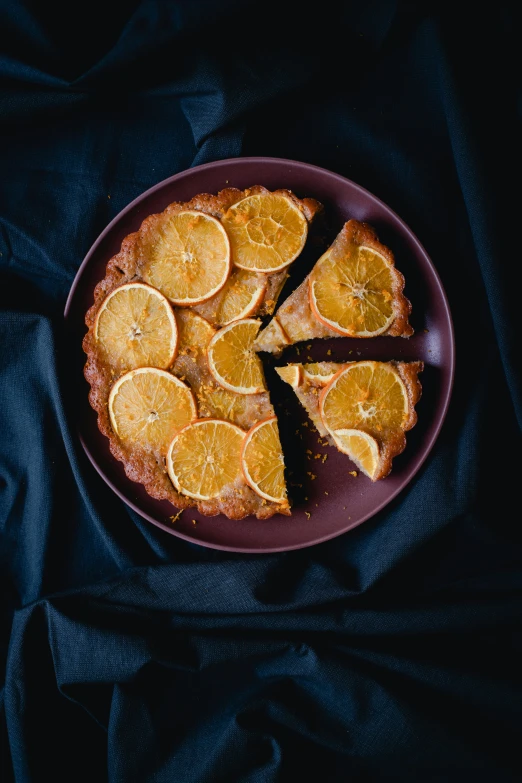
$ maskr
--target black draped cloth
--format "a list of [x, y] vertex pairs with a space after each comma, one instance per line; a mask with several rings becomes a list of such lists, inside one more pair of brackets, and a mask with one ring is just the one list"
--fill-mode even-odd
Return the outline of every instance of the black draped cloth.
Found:
[[[477, 4], [372, 0], [310, 7], [296, 3], [130, 1], [69, 3], [6, 0], [0, 4], [0, 656], [0, 779], [25, 783], [52, 779], [169, 783], [267, 783], [298, 780], [447, 783], [464, 780], [505, 782], [522, 780], [522, 517], [519, 498], [521, 461], [520, 286], [520, 45], [513, 4], [498, 1], [482, 12]], [[250, 154], [307, 161], [345, 175], [387, 202], [416, 233], [434, 261], [448, 295], [456, 328], [457, 372], [450, 410], [434, 449], [415, 479], [387, 508], [355, 530], [319, 546], [278, 555], [238, 555], [192, 545], [156, 529], [123, 504], [95, 473], [78, 443], [69, 397], [62, 310], [73, 278], [89, 246], [110, 220], [137, 195], [173, 173], [212, 160]]]

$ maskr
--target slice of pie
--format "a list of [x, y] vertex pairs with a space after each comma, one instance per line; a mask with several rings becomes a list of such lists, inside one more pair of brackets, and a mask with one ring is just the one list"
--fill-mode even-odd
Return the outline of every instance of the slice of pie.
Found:
[[120, 252], [108, 262], [105, 276], [94, 289], [94, 304], [86, 314], [87, 333], [82, 343], [87, 357], [84, 373], [90, 385], [90, 403], [97, 413], [99, 430], [108, 437], [112, 454], [122, 462], [128, 478], [143, 484], [152, 497], [169, 500], [179, 509], [195, 505], [201, 513], [212, 516], [221, 513], [236, 520], [252, 514], [259, 518], [290, 513], [284, 480], [284, 464], [274, 411], [265, 384], [261, 363], [252, 346], [262, 323], [254, 317], [273, 312], [289, 267], [304, 248], [310, 223], [323, 207], [313, 199], [300, 199], [288, 190], [269, 191], [257, 185], [244, 191], [229, 187], [216, 195], [200, 194], [188, 202], [171, 204], [161, 213], [147, 216], [138, 231], [124, 238]]
[[352, 219], [347, 221], [333, 243], [320, 258], [303, 282], [278, 309], [276, 314], [256, 340], [256, 350], [280, 354], [285, 346], [314, 338], [329, 338], [339, 336], [367, 338], [383, 335], [408, 337], [414, 332], [408, 321], [412, 306], [403, 293], [404, 277], [396, 268], [392, 251], [380, 242], [375, 231], [370, 225]]
[[424, 367], [423, 362], [379, 361], [359, 361], [343, 363], [326, 362], [306, 364], [292, 364], [276, 369], [281, 378], [291, 385], [320, 435], [326, 438], [342, 452], [348, 455], [364, 474], [374, 481], [384, 478], [391, 472], [393, 459], [404, 450], [406, 443], [405, 432], [413, 428], [417, 420], [415, 407], [421, 396], [422, 389], [418, 376]]

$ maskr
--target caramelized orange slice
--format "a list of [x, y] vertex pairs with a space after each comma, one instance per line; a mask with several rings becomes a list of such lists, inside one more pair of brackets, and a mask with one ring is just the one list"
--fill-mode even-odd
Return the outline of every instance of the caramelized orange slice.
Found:
[[338, 333], [349, 336], [369, 337], [381, 334], [389, 328], [395, 317], [393, 302], [396, 285], [395, 278], [399, 274], [383, 255], [369, 247], [346, 244], [342, 252], [336, 248], [328, 250], [317, 263], [309, 280], [310, 307], [318, 320]]
[[320, 400], [320, 411], [323, 422], [327, 430], [332, 433], [342, 429], [361, 429], [377, 437], [385, 430], [402, 429], [409, 417], [409, 403], [407, 390], [399, 373], [392, 365], [373, 361], [363, 361], [354, 363], [339, 371], [321, 393]]
[[366, 432], [360, 430], [350, 429], [342, 429], [332, 433], [336, 445], [340, 451], [348, 455], [361, 471], [367, 475], [370, 479], [374, 480], [380, 467], [380, 462], [379, 447], [377, 441], [370, 435]]
[[145, 366], [155, 366], [162, 369], [168, 368], [173, 362], [176, 356], [178, 341], [178, 332], [176, 320], [169, 302], [159, 291], [142, 283], [136, 282], [122, 285], [111, 292], [103, 302], [97, 315], [94, 328], [94, 336], [102, 355], [114, 369], [120, 372]]
[[215, 218], [201, 212], [188, 210], [166, 215], [159, 223], [153, 237], [144, 239], [140, 251], [145, 259], [142, 271], [144, 280], [160, 290], [173, 304], [184, 306], [202, 303], [213, 296], [223, 288], [231, 271], [230, 248], [228, 236], [221, 223]]
[[290, 198], [280, 193], [270, 193], [266, 192], [248, 196], [230, 207], [221, 219], [230, 239], [233, 260], [237, 267], [252, 271], [269, 273], [279, 271], [294, 261], [301, 252], [306, 241], [308, 230], [308, 223], [303, 213]]
[[302, 372], [301, 365], [293, 364], [282, 367], [275, 367], [276, 371], [283, 381], [287, 383], [295, 389], [302, 383]]
[[209, 500], [220, 495], [229, 487], [233, 492], [233, 487], [242, 479], [240, 458], [245, 432], [232, 423], [215, 419], [200, 419], [188, 425], [175, 436], [170, 445], [167, 456], [167, 468], [170, 479], [179, 492], [197, 500]]
[[122, 376], [112, 387], [109, 397], [109, 411], [112, 428], [121, 440], [128, 445], [133, 444], [165, 454], [174, 434], [197, 417], [197, 409], [192, 392], [183, 382], [166, 371], [155, 368], [147, 367], [133, 370]]
[[217, 308], [215, 319], [216, 323], [223, 326], [235, 321], [249, 317], [257, 312], [263, 300], [267, 286], [267, 278], [263, 275], [243, 270], [238, 268], [233, 271], [224, 287], [221, 300]]
[[320, 386], [326, 386], [331, 381], [338, 369], [338, 364], [333, 362], [323, 362], [319, 363], [314, 363], [304, 364], [302, 367], [304, 379], [313, 385]]
[[279, 437], [277, 418], [274, 416], [257, 423], [248, 433], [243, 444], [241, 459], [241, 467], [246, 481], [257, 494], [267, 500], [282, 504], [288, 504], [284, 474], [284, 459]]
[[210, 371], [219, 384], [230, 391], [242, 394], [258, 394], [266, 389], [261, 361], [253, 349], [253, 344], [260, 328], [260, 321], [253, 319], [244, 319], [232, 323], [219, 330], [212, 339], [208, 347], [208, 361]]

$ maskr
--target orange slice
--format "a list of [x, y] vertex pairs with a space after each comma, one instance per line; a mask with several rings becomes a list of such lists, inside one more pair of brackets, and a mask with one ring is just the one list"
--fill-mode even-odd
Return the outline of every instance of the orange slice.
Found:
[[219, 384], [230, 391], [243, 394], [256, 394], [265, 390], [265, 385], [262, 365], [258, 356], [253, 350], [253, 344], [260, 328], [260, 321], [253, 319], [243, 319], [232, 323], [219, 330], [212, 339], [208, 347], [208, 361], [210, 371]]
[[216, 323], [223, 326], [237, 320], [249, 317], [257, 311], [265, 295], [267, 284], [266, 276], [236, 268], [232, 273], [223, 288], [222, 299], [216, 312]]
[[312, 363], [303, 365], [303, 378], [313, 385], [322, 386], [326, 386], [332, 379], [337, 371], [338, 364], [331, 362], [325, 362], [321, 363]]
[[155, 368], [147, 367], [133, 370], [122, 376], [112, 387], [109, 397], [109, 411], [112, 428], [123, 442], [159, 451], [165, 454], [172, 439], [179, 430], [197, 417], [197, 409], [192, 392], [183, 382], [166, 371]]
[[282, 367], [276, 367], [275, 370], [282, 380], [289, 384], [294, 389], [298, 388], [302, 381], [302, 373], [300, 365], [289, 365]]
[[306, 241], [308, 230], [307, 220], [299, 208], [286, 195], [275, 193], [261, 193], [246, 197], [229, 208], [221, 219], [230, 239], [233, 260], [237, 267], [253, 271], [269, 273], [281, 270], [295, 260], [302, 250]]
[[172, 364], [176, 356], [178, 341], [178, 332], [176, 320], [169, 302], [159, 291], [145, 284], [136, 282], [125, 284], [113, 290], [103, 302], [97, 315], [94, 327], [94, 335], [103, 356], [119, 372], [150, 365], [165, 369]]
[[340, 451], [348, 455], [353, 462], [358, 466], [360, 470], [373, 480], [377, 473], [380, 461], [379, 448], [377, 441], [369, 434], [363, 431], [352, 429], [341, 429], [332, 433], [335, 443]]
[[158, 225], [153, 237], [143, 240], [140, 250], [145, 260], [142, 271], [144, 280], [159, 289], [172, 303], [183, 306], [192, 305], [203, 302], [215, 295], [225, 284], [231, 271], [230, 246], [227, 234], [220, 222], [212, 216], [192, 210], [166, 215]]
[[315, 317], [324, 324], [339, 333], [348, 336], [369, 337], [379, 335], [387, 330], [395, 319], [394, 300], [398, 273], [385, 257], [372, 248], [361, 245], [346, 244], [340, 249], [328, 250], [318, 261], [309, 279], [309, 290], [310, 306]]
[[320, 413], [326, 429], [331, 433], [341, 429], [361, 429], [376, 437], [385, 430], [402, 429], [409, 416], [409, 405], [406, 387], [397, 370], [390, 365], [373, 361], [362, 361], [353, 364], [339, 371], [320, 394]]
[[280, 442], [277, 421], [277, 417], [273, 416], [258, 423], [248, 432], [244, 441], [241, 456], [241, 465], [244, 477], [247, 482], [254, 491], [264, 499], [282, 504], [287, 504], [286, 486], [284, 476], [284, 460]]
[[209, 343], [216, 331], [206, 319], [189, 309], [179, 309], [176, 313], [179, 335], [179, 353], [195, 355], [201, 352], [206, 352]]
[[190, 424], [179, 432], [171, 442], [167, 456], [167, 468], [170, 479], [178, 491], [197, 500], [208, 500], [218, 496], [241, 479], [241, 467], [240, 458], [245, 432], [235, 425], [218, 419], [200, 419]]

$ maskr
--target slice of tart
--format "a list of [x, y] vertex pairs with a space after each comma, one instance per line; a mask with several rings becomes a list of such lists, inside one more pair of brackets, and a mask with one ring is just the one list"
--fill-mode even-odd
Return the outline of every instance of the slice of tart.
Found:
[[373, 481], [384, 478], [391, 472], [393, 458], [406, 448], [405, 432], [413, 428], [417, 420], [415, 407], [421, 396], [422, 389], [418, 376], [424, 367], [423, 362], [377, 361], [358, 361], [345, 363], [326, 362], [309, 364], [292, 364], [276, 369], [281, 378], [291, 386], [321, 436], [326, 438], [342, 452], [348, 455], [361, 471]]
[[314, 338], [329, 338], [339, 336], [367, 338], [383, 335], [408, 337], [414, 332], [408, 321], [412, 306], [403, 293], [405, 277], [396, 269], [393, 252], [380, 242], [374, 229], [368, 224], [352, 219], [347, 221], [333, 243], [320, 258], [302, 284], [282, 303], [273, 319], [260, 334], [256, 342], [256, 350], [280, 354], [285, 346]]

